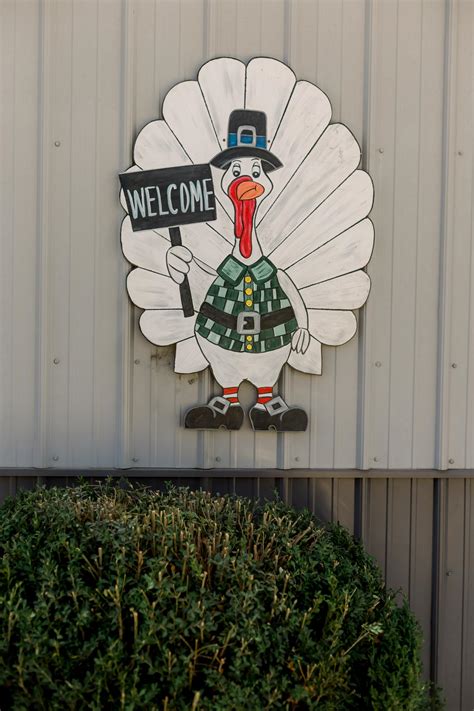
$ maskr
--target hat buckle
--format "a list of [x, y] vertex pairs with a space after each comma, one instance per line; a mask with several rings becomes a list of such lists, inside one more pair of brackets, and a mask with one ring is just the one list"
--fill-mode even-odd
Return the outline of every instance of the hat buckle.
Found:
[[245, 109], [237, 109], [232, 111], [229, 117], [227, 141], [227, 148], [222, 151], [211, 159], [210, 164], [219, 168], [226, 169], [233, 160], [247, 157], [261, 159], [264, 171], [269, 172], [282, 166], [281, 162], [267, 147], [266, 114], [261, 111]]
[[[242, 125], [237, 128], [237, 145], [248, 145], [257, 146], [257, 134], [255, 126], [249, 125]], [[242, 134], [252, 134], [249, 136], [250, 140], [244, 140]]]

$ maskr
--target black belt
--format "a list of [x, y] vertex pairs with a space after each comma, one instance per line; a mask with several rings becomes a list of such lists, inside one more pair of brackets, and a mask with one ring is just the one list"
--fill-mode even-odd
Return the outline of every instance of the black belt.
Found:
[[[219, 324], [225, 327], [233, 330], [237, 330], [237, 316], [222, 311], [205, 301], [201, 306], [200, 313]], [[270, 329], [283, 324], [295, 317], [293, 308], [291, 306], [266, 314], [260, 314], [260, 330]], [[256, 313], [251, 311], [246, 312], [242, 313]]]

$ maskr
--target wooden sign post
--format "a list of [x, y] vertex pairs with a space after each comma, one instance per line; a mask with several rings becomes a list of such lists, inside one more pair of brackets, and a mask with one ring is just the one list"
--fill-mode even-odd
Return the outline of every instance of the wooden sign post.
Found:
[[[181, 166], [157, 170], [140, 171], [121, 174], [120, 179], [129, 211], [133, 231], [137, 231], [169, 227], [171, 246], [182, 246], [180, 226], [193, 223], [208, 222], [216, 219], [215, 198], [211, 172], [208, 163], [199, 165]], [[184, 276], [183, 282], [179, 285], [182, 308], [185, 317], [193, 317], [194, 309], [188, 277]]]

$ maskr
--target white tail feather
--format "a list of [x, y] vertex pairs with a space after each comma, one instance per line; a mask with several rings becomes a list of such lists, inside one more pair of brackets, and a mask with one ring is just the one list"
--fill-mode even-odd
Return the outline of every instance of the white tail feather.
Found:
[[350, 131], [342, 124], [332, 124], [325, 131], [319, 140], [300, 166], [285, 188], [258, 226], [258, 235], [264, 251], [273, 249], [314, 211], [332, 193], [340, 186], [357, 167], [360, 160], [360, 149]]
[[356, 331], [357, 323], [356, 319], [352, 311], [319, 310], [309, 309], [308, 313], [310, 333], [323, 344], [335, 346], [344, 344], [352, 338]]
[[151, 343], [161, 346], [165, 346], [173, 344], [191, 337], [194, 335], [195, 317], [185, 318], [181, 309], [176, 309], [172, 310], [149, 310], [144, 312], [140, 318], [139, 322], [140, 328], [143, 334]]
[[[183, 147], [193, 163], [208, 163], [222, 148], [217, 136], [209, 111], [198, 81], [187, 81], [179, 84], [172, 88], [165, 98], [163, 105], [163, 115], [167, 123]], [[231, 213], [228, 197], [221, 191], [220, 180], [214, 182], [214, 190], [216, 198], [227, 213]]]
[[139, 307], [145, 309], [173, 309], [180, 308], [181, 304], [179, 287], [170, 277], [140, 268], [131, 271], [127, 279], [127, 287], [131, 300]]
[[267, 135], [268, 145], [273, 140], [297, 79], [292, 70], [286, 65], [273, 59], [265, 58], [255, 58], [248, 63], [246, 75], [245, 108], [265, 112], [267, 121]]
[[338, 277], [320, 283], [314, 284], [301, 290], [300, 294], [308, 308], [321, 309], [357, 309], [365, 303], [370, 289], [370, 280], [367, 274], [362, 271], [358, 271]]
[[294, 264], [286, 270], [289, 276], [300, 289], [311, 284], [315, 284], [328, 279], [355, 271], [363, 267], [368, 263], [373, 249], [374, 235], [373, 225], [369, 219], [365, 219], [331, 240]]
[[302, 259], [316, 249], [343, 232], [367, 216], [371, 209], [373, 201], [373, 186], [370, 178], [367, 173], [357, 170], [334, 192], [303, 222], [299, 226], [288, 239], [282, 238], [278, 247], [272, 252], [270, 257], [277, 266], [284, 269], [297, 261]]
[[166, 168], [172, 166], [189, 165], [191, 160], [166, 122], [162, 120], [158, 120], [148, 123], [142, 130], [136, 139], [134, 150], [134, 158], [135, 162], [141, 169], [146, 170]]
[[137, 232], [132, 232], [130, 217], [126, 216], [122, 223], [121, 233], [122, 249], [125, 256], [130, 263], [136, 266], [153, 271], [160, 274], [167, 275], [166, 254], [170, 246], [170, 242], [165, 237], [153, 230], [145, 230]]
[[198, 79], [217, 137], [219, 145], [221, 150], [227, 147], [227, 137], [229, 116], [232, 110], [244, 108], [245, 80], [246, 65], [236, 59], [226, 58], [220, 58], [206, 63], [199, 71]]
[[195, 337], [192, 337], [177, 343], [176, 347], [175, 364], [174, 369], [176, 373], [189, 373], [200, 372], [210, 365], [202, 353]]
[[329, 100], [323, 92], [314, 85], [305, 81], [298, 81], [291, 96], [289, 103], [270, 148], [283, 164], [283, 167], [273, 172], [271, 178], [273, 185], [273, 189], [268, 198], [263, 201], [259, 209], [258, 218], [260, 222], [278, 197], [286, 185], [328, 125], [331, 117], [331, 108]]

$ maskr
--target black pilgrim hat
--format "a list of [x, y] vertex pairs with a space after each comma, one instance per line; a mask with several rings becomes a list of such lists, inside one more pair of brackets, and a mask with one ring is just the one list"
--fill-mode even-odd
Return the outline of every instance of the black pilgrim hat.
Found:
[[266, 113], [259, 111], [239, 109], [230, 113], [228, 128], [227, 148], [218, 154], [210, 161], [211, 165], [220, 168], [225, 168], [235, 159], [239, 157], [256, 157], [261, 159], [265, 171], [269, 172], [283, 166], [281, 161], [266, 148], [267, 143], [266, 126]]

